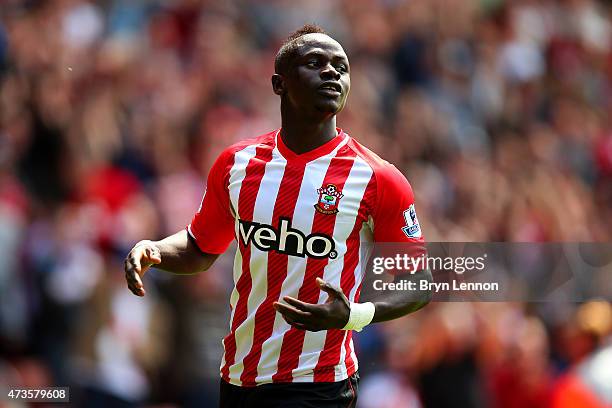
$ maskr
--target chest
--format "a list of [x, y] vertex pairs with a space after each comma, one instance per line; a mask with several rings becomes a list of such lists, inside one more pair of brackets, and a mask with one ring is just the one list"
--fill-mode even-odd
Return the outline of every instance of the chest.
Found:
[[282, 159], [274, 158], [270, 161], [250, 162], [247, 168], [233, 168], [229, 178], [228, 186], [231, 206], [238, 219], [276, 227], [281, 219], [287, 219], [293, 227], [307, 233], [323, 229], [328, 230], [336, 224], [353, 224], [366, 220], [369, 206], [367, 192], [373, 174], [368, 167], [350, 157], [342, 158], [334, 157], [306, 163], [292, 163]]

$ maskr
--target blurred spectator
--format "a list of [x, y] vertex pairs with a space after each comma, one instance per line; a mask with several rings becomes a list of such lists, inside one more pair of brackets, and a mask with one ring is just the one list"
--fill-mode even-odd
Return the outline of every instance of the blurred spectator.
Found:
[[[278, 127], [278, 102], [269, 85], [276, 48], [287, 34], [305, 22], [319, 22], [343, 43], [351, 60], [352, 92], [338, 124], [362, 142], [405, 172], [414, 189], [425, 236], [429, 241], [612, 242], [612, 32], [610, 3], [596, 0], [504, 0], [318, 1], [180, 1], [7, 0], [0, 9], [0, 309], [0, 382], [28, 386], [72, 384], [76, 400], [103, 406], [169, 402], [191, 407], [216, 400], [221, 341], [226, 329], [227, 298], [231, 284], [231, 260], [223, 260], [204, 276], [181, 278], [151, 272], [152, 289], [144, 300], [132, 297], [123, 285], [119, 260], [136, 240], [166, 236], [184, 227], [200, 202], [209, 166], [221, 150], [232, 142]], [[530, 407], [609, 406], [612, 402], [610, 383], [610, 303], [595, 302], [555, 312], [528, 304], [434, 304], [410, 318], [370, 328], [357, 336], [363, 377], [361, 407], [380, 407], [381, 394], [392, 407]]]

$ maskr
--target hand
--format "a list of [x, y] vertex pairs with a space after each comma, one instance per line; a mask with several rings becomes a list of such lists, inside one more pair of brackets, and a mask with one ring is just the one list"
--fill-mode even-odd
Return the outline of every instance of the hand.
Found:
[[317, 277], [317, 282], [322, 290], [329, 294], [329, 298], [325, 304], [316, 304], [306, 303], [289, 296], [282, 297], [287, 304], [276, 302], [273, 305], [276, 311], [280, 313], [286, 322], [292, 326], [298, 329], [313, 331], [317, 331], [329, 329], [340, 329], [344, 327], [349, 320], [350, 310], [350, 304], [346, 296], [339, 290], [333, 287], [328, 283]]
[[124, 264], [125, 275], [128, 287], [132, 292], [134, 294], [138, 296], [144, 296], [145, 292], [142, 279], [145, 273], [152, 265], [161, 263], [161, 255], [159, 250], [152, 241], [141, 241], [134, 246], [126, 258]]

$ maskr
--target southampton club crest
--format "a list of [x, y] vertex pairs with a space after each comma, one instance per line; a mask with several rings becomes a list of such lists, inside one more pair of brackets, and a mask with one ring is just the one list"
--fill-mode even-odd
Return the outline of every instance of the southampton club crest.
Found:
[[333, 184], [328, 184], [316, 190], [319, 194], [319, 198], [317, 204], [314, 205], [315, 209], [322, 214], [331, 215], [338, 213], [338, 209], [339, 201], [343, 196], [342, 192]]

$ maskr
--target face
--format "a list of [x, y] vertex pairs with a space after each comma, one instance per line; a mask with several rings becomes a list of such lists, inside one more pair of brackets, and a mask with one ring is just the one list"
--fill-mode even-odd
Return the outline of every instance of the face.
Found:
[[341, 111], [346, 103], [346, 99], [350, 89], [350, 69], [348, 59], [341, 45], [327, 35], [319, 34], [307, 34], [299, 39], [299, 45], [296, 53], [289, 63], [285, 73], [273, 76], [273, 84], [275, 93], [284, 96], [291, 105], [302, 112], [311, 112], [316, 114], [333, 115]]

